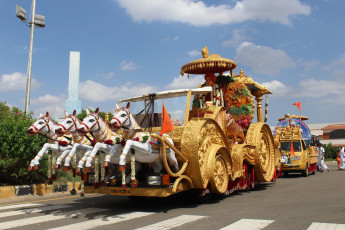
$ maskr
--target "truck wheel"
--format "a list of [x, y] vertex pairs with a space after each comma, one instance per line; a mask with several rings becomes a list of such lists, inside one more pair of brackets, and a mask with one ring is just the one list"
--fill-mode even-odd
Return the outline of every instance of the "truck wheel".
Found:
[[218, 154], [216, 154], [215, 159], [215, 165], [213, 173], [213, 177], [210, 182], [211, 190], [214, 193], [219, 193], [221, 194], [225, 192], [227, 188], [229, 179], [229, 176], [228, 176], [226, 163], [222, 155]]
[[305, 169], [302, 173], [304, 177], [308, 177], [309, 173], [308, 168], [308, 164], [307, 164]]

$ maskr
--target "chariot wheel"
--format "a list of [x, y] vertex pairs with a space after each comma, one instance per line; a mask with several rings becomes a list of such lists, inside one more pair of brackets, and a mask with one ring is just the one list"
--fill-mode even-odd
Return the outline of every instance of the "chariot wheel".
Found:
[[229, 176], [227, 172], [227, 166], [225, 160], [222, 155], [218, 154], [216, 154], [215, 159], [215, 163], [214, 167], [213, 176], [210, 182], [211, 190], [214, 193], [219, 193], [221, 194], [225, 192], [227, 188], [229, 179]]
[[248, 139], [247, 139], [250, 144], [256, 146], [254, 160], [255, 158], [255, 164], [254, 169], [255, 167], [256, 175], [257, 179], [261, 182], [267, 182], [271, 181], [274, 176], [275, 168], [275, 150], [273, 137], [270, 129], [268, 125], [263, 123], [259, 122], [250, 126], [250, 127], [247, 133]]

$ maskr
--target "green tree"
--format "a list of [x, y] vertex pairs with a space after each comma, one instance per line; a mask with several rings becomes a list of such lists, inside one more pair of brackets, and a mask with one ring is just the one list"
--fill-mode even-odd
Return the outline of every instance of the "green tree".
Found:
[[47, 162], [43, 160], [41, 162], [41, 166], [40, 170], [33, 172], [27, 172], [27, 167], [46, 141], [42, 136], [29, 137], [26, 133], [27, 128], [34, 123], [34, 119], [32, 119], [31, 115], [27, 116], [17, 108], [10, 109], [4, 102], [0, 102], [0, 112], [1, 116], [0, 121], [0, 179], [1, 177], [0, 185], [19, 185], [43, 182], [47, 179]]
[[[81, 113], [77, 114], [77, 118], [82, 121], [84, 121], [82, 120], [86, 117], [87, 113], [85, 109], [83, 109]], [[105, 120], [106, 113], [104, 112], [99, 112], [99, 116], [101, 117]], [[112, 113], [110, 112], [108, 112], [109, 122], [112, 118]], [[88, 109], [91, 114], [92, 112], [93, 114], [94, 110], [90, 109]]]
[[324, 147], [325, 151], [325, 158], [328, 159], [336, 159], [337, 154], [338, 152], [338, 148], [340, 147], [333, 147], [330, 143], [327, 145], [321, 145]]

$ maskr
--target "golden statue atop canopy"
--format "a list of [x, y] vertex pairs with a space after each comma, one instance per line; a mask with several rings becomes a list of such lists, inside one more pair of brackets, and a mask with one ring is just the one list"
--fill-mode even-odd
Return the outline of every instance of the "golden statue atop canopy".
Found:
[[218, 73], [222, 73], [230, 70], [231, 72], [231, 77], [232, 75], [232, 70], [237, 67], [237, 64], [232, 60], [224, 58], [217, 54], [213, 54], [209, 55], [209, 52], [207, 47], [205, 46], [201, 51], [203, 58], [193, 61], [182, 66], [181, 70], [181, 74], [183, 77], [184, 73], [191, 74], [197, 74]]

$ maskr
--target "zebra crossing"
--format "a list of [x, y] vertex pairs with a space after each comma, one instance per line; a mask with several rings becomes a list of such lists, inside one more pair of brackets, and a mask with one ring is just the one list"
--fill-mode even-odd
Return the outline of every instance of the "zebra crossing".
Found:
[[[101, 208], [79, 208], [72, 205], [45, 205], [37, 203], [27, 203], [23, 204], [20, 204], [4, 206], [0, 206], [0, 229], [13, 229], [29, 225], [35, 226], [38, 229], [70, 230], [81, 229], [94, 229], [119, 223], [125, 223], [129, 221], [157, 214], [154, 212], [132, 212], [116, 215], [108, 215], [112, 210]], [[136, 230], [166, 230], [185, 227], [188, 228], [192, 228], [193, 223], [203, 220], [207, 220], [210, 217], [199, 215], [180, 215], [156, 223], [138, 227]], [[224, 226], [219, 230], [257, 230], [264, 229], [276, 221], [274, 220], [250, 219], [241, 219], [235, 222], [230, 223], [226, 226]], [[345, 224], [327, 223], [312, 222], [307, 230], [345, 230]], [[52, 220], [56, 226], [52, 226], [51, 228], [42, 226], [43, 223], [50, 223]], [[87, 215], [92, 215], [93, 218], [85, 220], [85, 218], [79, 218]], [[11, 218], [7, 222], [4, 218]]]

